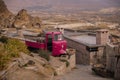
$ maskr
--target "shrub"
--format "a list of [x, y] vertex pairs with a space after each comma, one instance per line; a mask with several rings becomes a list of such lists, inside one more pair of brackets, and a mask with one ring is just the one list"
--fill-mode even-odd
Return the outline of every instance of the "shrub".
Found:
[[3, 35], [0, 39], [0, 42], [5, 43], [7, 42], [8, 38], [4, 36]]
[[8, 56], [7, 52], [5, 51], [4, 46], [3, 44], [0, 44], [0, 70], [7, 68], [6, 67], [6, 65], [10, 59]]
[[[16, 39], [10, 39], [3, 37], [2, 38], [1, 36], [0, 41], [4, 43], [0, 43], [0, 70], [2, 70], [6, 68], [7, 67], [7, 63], [10, 63], [8, 62], [14, 58], [19, 57], [19, 53], [22, 52], [27, 53], [25, 54], [29, 54], [29, 51], [27, 50], [27, 46], [23, 43], [20, 41]], [[4, 41], [5, 39], [5, 43]]]
[[40, 57], [41, 55], [41, 57], [46, 59], [48, 62], [50, 59], [50, 55], [51, 53], [47, 51], [43, 50], [39, 50], [38, 53]]
[[62, 62], [66, 62], [66, 67], [67, 67], [71, 64], [66, 60], [59, 60]]
[[6, 50], [10, 55], [12, 57], [18, 57], [20, 52], [23, 52], [27, 54], [28, 52], [29, 54], [29, 52], [26, 45], [20, 41], [16, 39], [8, 39], [7, 43], [4, 45], [4, 46]]

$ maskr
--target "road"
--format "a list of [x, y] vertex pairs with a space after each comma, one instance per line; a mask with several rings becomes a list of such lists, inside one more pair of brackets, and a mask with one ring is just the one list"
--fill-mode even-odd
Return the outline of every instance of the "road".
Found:
[[90, 66], [78, 65], [77, 64], [77, 69], [75, 69], [72, 71], [68, 73], [67, 73], [64, 75], [56, 77], [56, 79], [54, 80], [114, 80], [111, 78], [105, 78], [95, 75], [95, 73], [91, 71], [91, 67]]

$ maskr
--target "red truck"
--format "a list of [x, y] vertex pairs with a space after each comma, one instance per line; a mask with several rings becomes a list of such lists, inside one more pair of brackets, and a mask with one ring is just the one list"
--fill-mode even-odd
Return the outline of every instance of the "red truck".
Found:
[[39, 39], [33, 40], [27, 40], [26, 38], [25, 42], [28, 47], [32, 47], [33, 48], [47, 50], [52, 52], [52, 56], [57, 56], [64, 55], [66, 53], [66, 49], [67, 43], [63, 38], [63, 36], [61, 32], [47, 32], [46, 34], [45, 32], [45, 37], [39, 37]]

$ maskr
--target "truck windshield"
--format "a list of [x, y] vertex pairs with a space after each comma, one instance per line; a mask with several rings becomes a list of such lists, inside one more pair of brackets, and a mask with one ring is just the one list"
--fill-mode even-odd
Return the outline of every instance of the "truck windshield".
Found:
[[63, 40], [63, 38], [62, 34], [55, 34], [54, 37], [55, 42], [56, 41], [61, 40]]

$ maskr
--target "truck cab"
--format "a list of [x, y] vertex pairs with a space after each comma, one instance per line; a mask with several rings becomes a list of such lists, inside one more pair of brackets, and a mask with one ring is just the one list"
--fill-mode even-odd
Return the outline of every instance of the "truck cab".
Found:
[[47, 50], [52, 52], [52, 56], [59, 56], [66, 53], [65, 50], [66, 52], [66, 48], [67, 44], [66, 46], [67, 43], [64, 39], [62, 33], [60, 32], [47, 32], [46, 35], [46, 43], [45, 41], [46, 48]]

